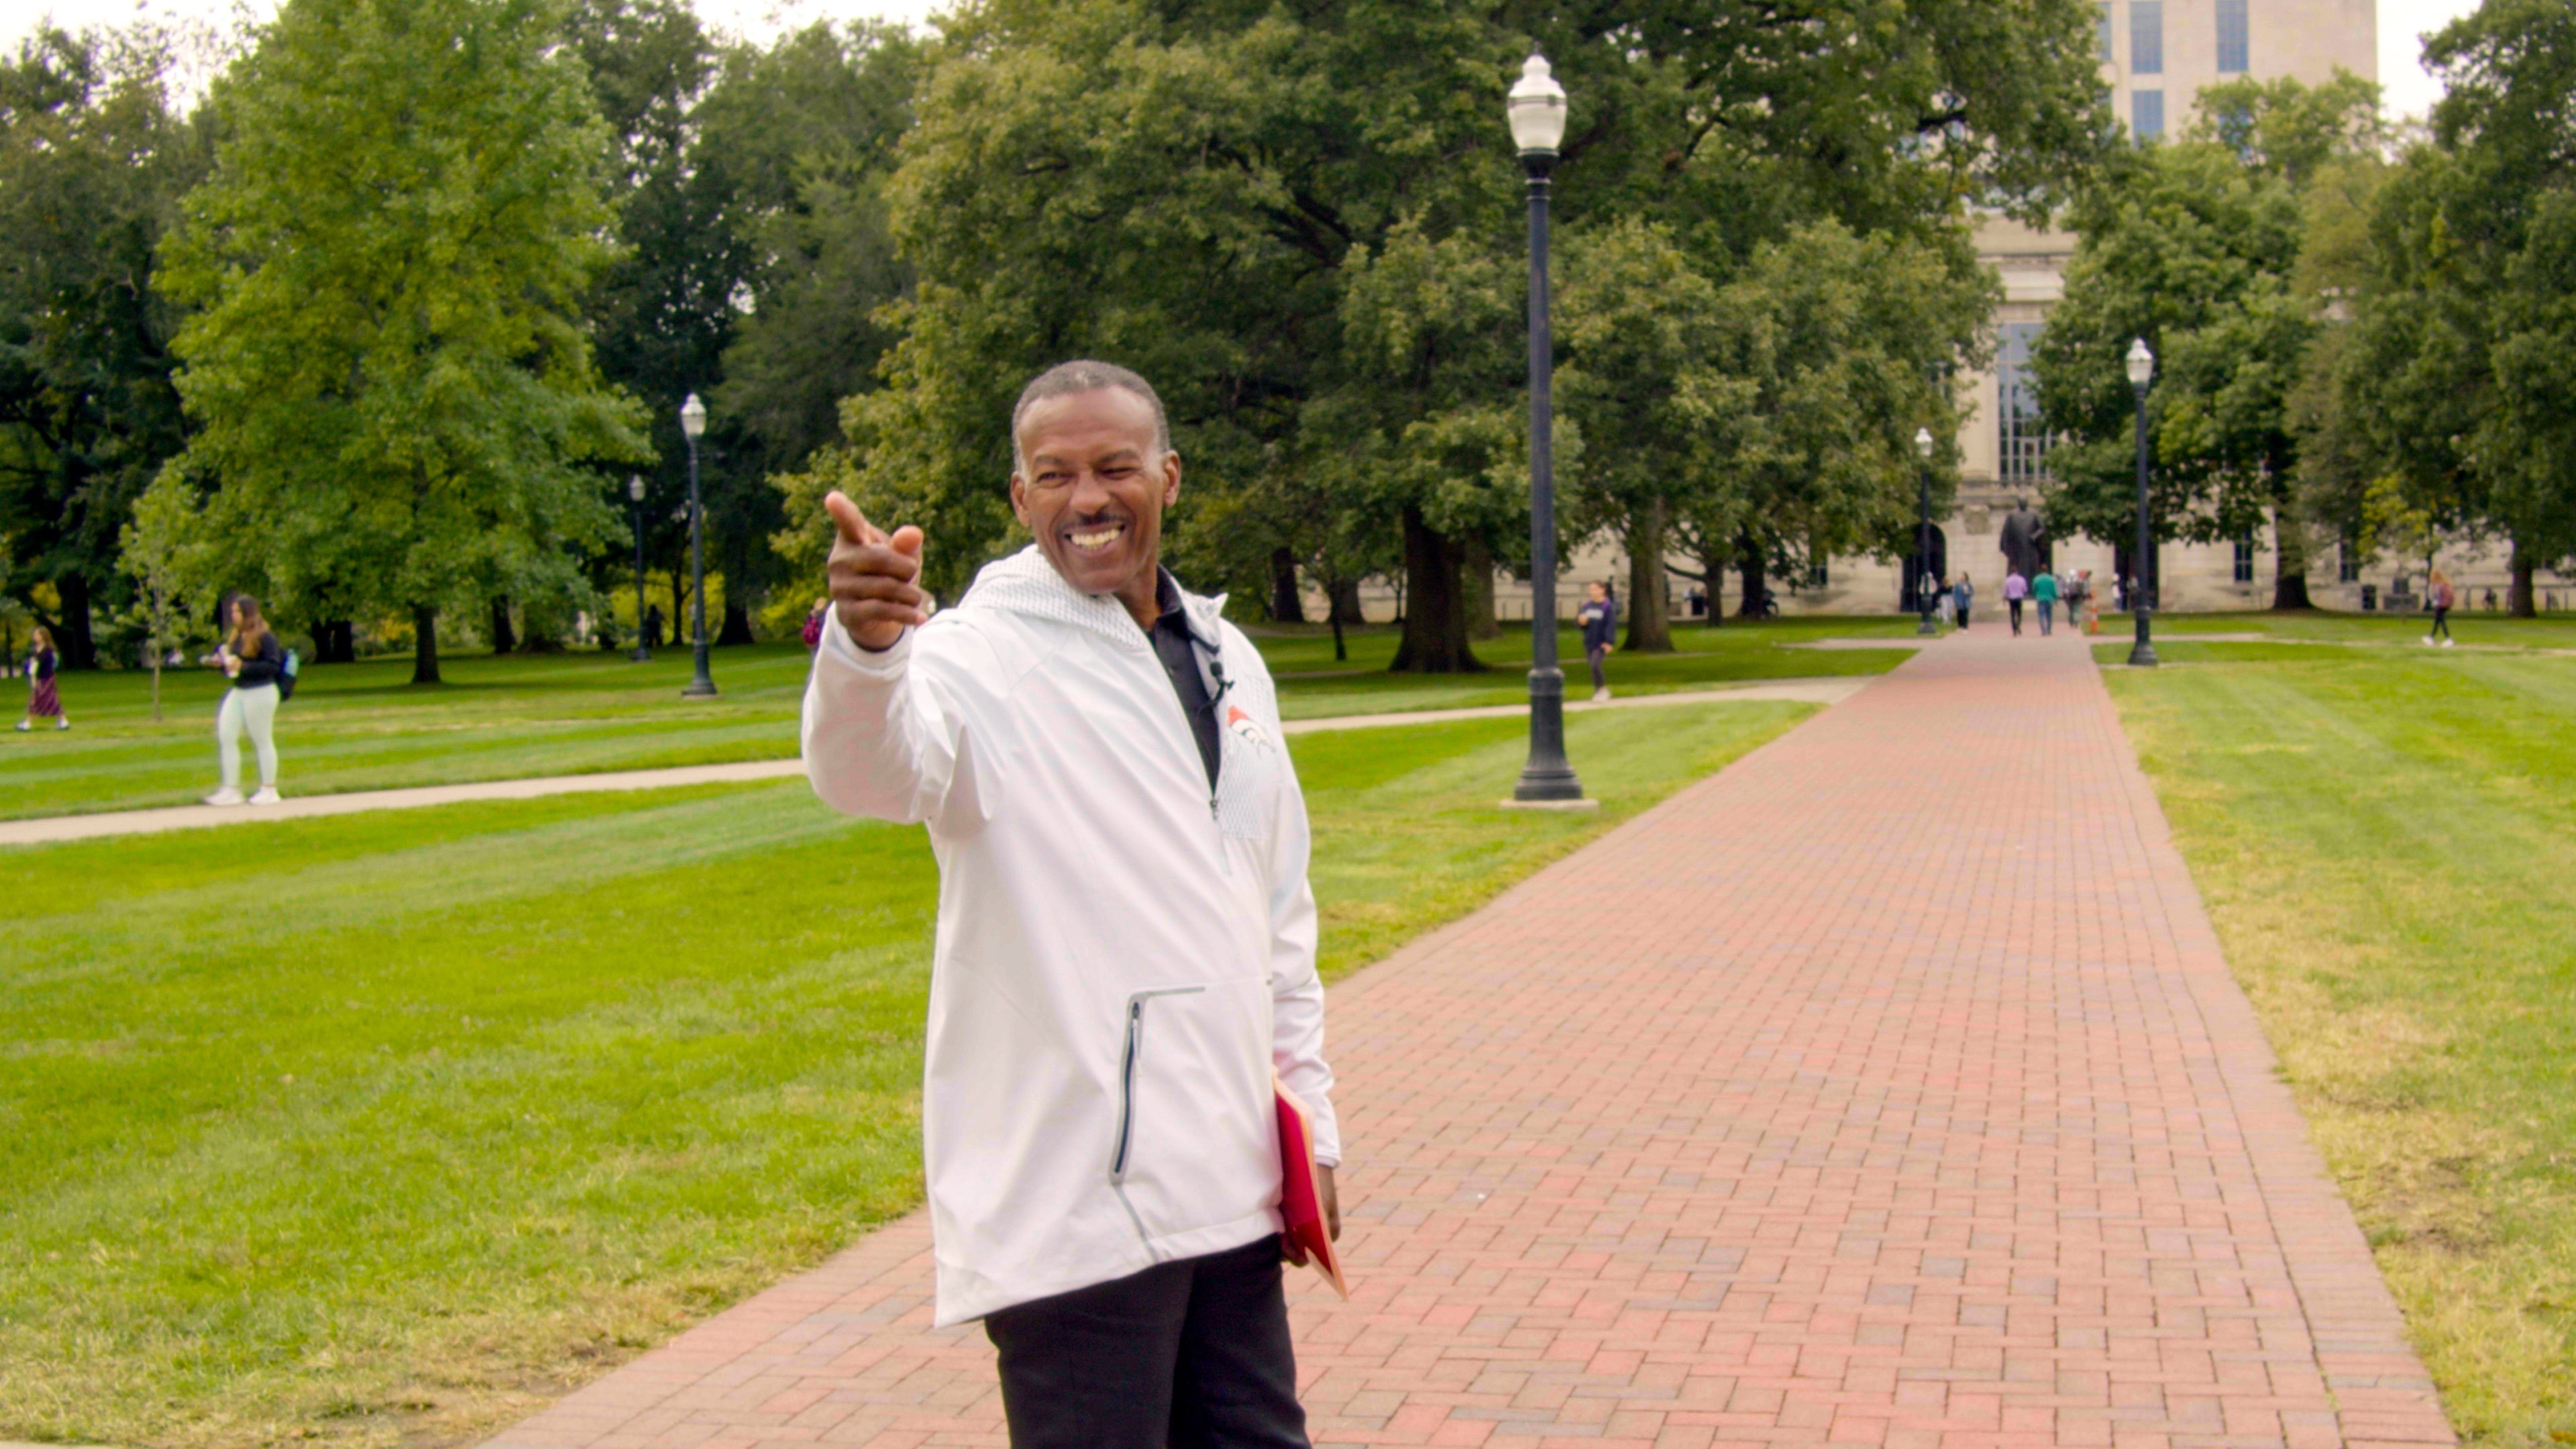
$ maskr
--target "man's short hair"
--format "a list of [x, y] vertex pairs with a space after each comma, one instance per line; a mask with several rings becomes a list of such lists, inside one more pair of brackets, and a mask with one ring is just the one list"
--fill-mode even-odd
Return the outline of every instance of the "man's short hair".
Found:
[[1143, 399], [1151, 411], [1154, 428], [1154, 450], [1157, 458], [1170, 450], [1168, 426], [1164, 406], [1155, 389], [1142, 376], [1129, 369], [1101, 361], [1084, 359], [1060, 363], [1039, 374], [1023, 388], [1010, 418], [1014, 473], [1025, 474], [1026, 466], [1021, 444], [1021, 427], [1028, 412], [1040, 402], [1057, 397], [1107, 389], [1125, 390]]

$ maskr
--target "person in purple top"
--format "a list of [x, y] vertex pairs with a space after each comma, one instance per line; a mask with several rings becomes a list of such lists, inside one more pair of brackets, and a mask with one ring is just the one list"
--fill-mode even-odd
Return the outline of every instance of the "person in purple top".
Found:
[[2024, 602], [2029, 593], [2029, 580], [2018, 570], [2008, 573], [2004, 586], [2004, 595], [2008, 609], [2011, 633], [2017, 637], [2021, 634]]

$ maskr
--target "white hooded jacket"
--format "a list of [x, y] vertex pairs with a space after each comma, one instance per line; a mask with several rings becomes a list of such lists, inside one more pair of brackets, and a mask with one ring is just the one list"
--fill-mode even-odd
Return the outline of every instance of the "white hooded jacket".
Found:
[[927, 826], [942, 877], [924, 1064], [924, 1150], [937, 1270], [936, 1323], [945, 1326], [1180, 1259], [1238, 1247], [1280, 1230], [1278, 1138], [1270, 1083], [1274, 1070], [1312, 1110], [1321, 1162], [1340, 1161], [1323, 1035], [1307, 821], [1264, 662], [1210, 599], [1182, 595], [1203, 676], [1224, 725], [1218, 785], [1213, 792], [1183, 708], [1150, 641], [1117, 598], [1077, 593], [1033, 546], [983, 569], [961, 602], [879, 654], [857, 649], [833, 612], [819, 648], [803, 710], [802, 753], [816, 794], [842, 812]]

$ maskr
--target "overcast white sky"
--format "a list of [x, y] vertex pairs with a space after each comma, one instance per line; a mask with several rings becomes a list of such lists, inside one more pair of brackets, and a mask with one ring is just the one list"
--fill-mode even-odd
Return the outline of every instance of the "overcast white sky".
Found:
[[[188, 19], [224, 26], [240, 15], [259, 20], [274, 12], [275, 0], [0, 0], [0, 44], [13, 48], [21, 36], [47, 15], [67, 25], [119, 24], [141, 15]], [[2391, 111], [2403, 115], [2421, 115], [2437, 97], [2436, 84], [2421, 69], [2418, 36], [2476, 8], [2476, 0], [2379, 0], [2379, 69]], [[945, 0], [696, 0], [699, 13], [716, 26], [762, 38], [821, 17], [878, 17], [919, 23]]]

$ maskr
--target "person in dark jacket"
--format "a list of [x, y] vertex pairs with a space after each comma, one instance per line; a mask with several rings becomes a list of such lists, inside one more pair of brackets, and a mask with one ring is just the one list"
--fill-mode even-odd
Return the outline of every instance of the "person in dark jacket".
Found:
[[[239, 593], [232, 599], [232, 627], [216, 657], [233, 681], [219, 708], [218, 733], [221, 786], [205, 803], [218, 806], [280, 804], [277, 788], [278, 758], [273, 739], [273, 722], [281, 695], [276, 682], [285, 664], [285, 648], [266, 624], [255, 598]], [[245, 732], [250, 736], [259, 764], [260, 788], [246, 800], [239, 788], [241, 773], [240, 743]]]
[[54, 718], [56, 730], [64, 730], [70, 727], [59, 701], [56, 680], [59, 658], [48, 630], [39, 625], [33, 629], [30, 655], [27, 661], [26, 674], [31, 689], [27, 714], [16, 728], [21, 732], [31, 732], [34, 719]]
[[1612, 697], [1606, 683], [1605, 660], [1613, 648], [1617, 621], [1617, 605], [1608, 583], [1595, 581], [1587, 586], [1587, 600], [1576, 616], [1582, 627], [1583, 643], [1594, 686], [1593, 702], [1604, 702]]

